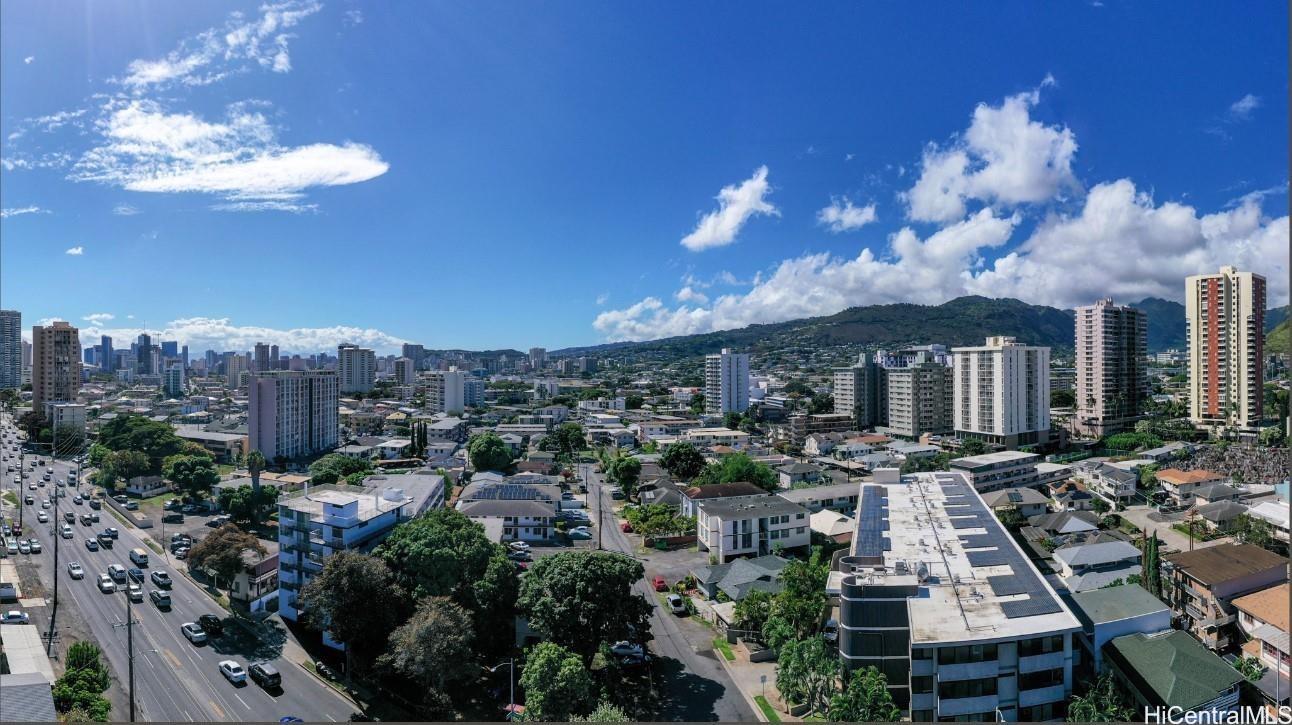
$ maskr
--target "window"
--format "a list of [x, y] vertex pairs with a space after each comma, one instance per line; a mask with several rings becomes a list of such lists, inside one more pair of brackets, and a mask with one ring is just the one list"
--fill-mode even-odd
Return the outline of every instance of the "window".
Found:
[[1063, 635], [1051, 635], [1053, 636], [1041, 637], [1019, 641], [1019, 657], [1033, 656], [1055, 652], [1062, 652], [1064, 649], [1064, 639]]
[[1064, 670], [1060, 668], [1025, 673], [1018, 674], [1019, 690], [1039, 689], [1064, 684]]
[[917, 676], [911, 678], [911, 688], [912, 694], [927, 694], [933, 692], [933, 678], [930, 676]]
[[933, 650], [930, 648], [915, 648], [911, 650], [911, 658], [914, 660], [928, 660], [933, 658]]
[[807, 527], [799, 527], [796, 529], [796, 533], [801, 535], [805, 533], [805, 528]]
[[938, 661], [940, 665], [963, 664], [997, 660], [997, 647], [994, 643], [987, 645], [972, 645], [938, 648]]
[[973, 697], [989, 696], [997, 694], [997, 681], [995, 677], [970, 680], [952, 681], [939, 683], [938, 690], [939, 698], [953, 699]]

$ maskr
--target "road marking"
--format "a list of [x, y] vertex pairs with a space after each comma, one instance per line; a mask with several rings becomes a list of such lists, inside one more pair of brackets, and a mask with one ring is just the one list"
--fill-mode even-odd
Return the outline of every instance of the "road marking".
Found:
[[194, 719], [191, 714], [189, 714], [187, 710], [185, 710], [181, 709], [181, 711], [190, 722], [194, 722]]
[[249, 710], [251, 710], [251, 708], [236, 692], [232, 694], [240, 702]]
[[182, 669], [182, 664], [176, 656], [168, 649], [162, 649], [161, 652], [172, 665], [176, 669]]
[[226, 716], [222, 708], [213, 701], [208, 699], [208, 702], [214, 710], [219, 718], [225, 718]]

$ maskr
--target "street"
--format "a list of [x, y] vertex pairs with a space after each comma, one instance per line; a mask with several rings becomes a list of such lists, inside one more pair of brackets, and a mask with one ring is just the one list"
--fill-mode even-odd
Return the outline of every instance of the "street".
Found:
[[[154, 606], [146, 593], [157, 587], [146, 577], [144, 600], [128, 606], [136, 624], [133, 635], [136, 719], [143, 721], [276, 721], [288, 715], [311, 721], [344, 721], [356, 707], [294, 663], [282, 658], [284, 634], [254, 637], [205, 594], [200, 587], [172, 568], [167, 558], [146, 547], [143, 534], [122, 524], [103, 507], [98, 524], [72, 523], [73, 539], [63, 539], [55, 533], [64, 521], [63, 513], [70, 510], [78, 516], [92, 511], [87, 504], [73, 505], [71, 489], [65, 498], [57, 498], [53, 481], [31, 493], [25, 485], [41, 477], [43, 466], [17, 490], [11, 473], [5, 474], [4, 489], [17, 491], [20, 503], [27, 493], [36, 496], [36, 505], [23, 507], [24, 538], [35, 538], [42, 543], [43, 553], [17, 556], [20, 570], [37, 575], [40, 587], [33, 587], [24, 573], [24, 596], [32, 606], [22, 607], [43, 632], [72, 606], [80, 612], [122, 686], [129, 688], [129, 644], [126, 626], [128, 601], [122, 584], [116, 593], [103, 594], [95, 583], [113, 562], [130, 570], [129, 550], [139, 547], [148, 552], [151, 566], [143, 567], [146, 576], [157, 570], [170, 573], [172, 608], [166, 612]], [[233, 658], [245, 667], [255, 662], [271, 662], [282, 675], [282, 691], [270, 693], [253, 683], [233, 686], [218, 672], [217, 662]], [[225, 634], [200, 646], [191, 645], [180, 633], [180, 624], [196, 621], [202, 613], [225, 617]], [[116, 527], [120, 533], [112, 548], [89, 551], [85, 541], [108, 527]], [[41, 501], [46, 498], [53, 500], [49, 525], [36, 523]], [[53, 480], [65, 480], [74, 463], [55, 462]], [[51, 600], [38, 607], [26, 589], [44, 589]], [[72, 579], [66, 566], [77, 561], [85, 570], [84, 579]], [[53, 611], [52, 598], [56, 575], [60, 612]], [[6, 505], [5, 515], [16, 521], [19, 513]]]
[[[754, 721], [758, 719], [717, 659], [710, 644], [714, 634], [700, 625], [681, 620], [661, 606], [647, 579], [643, 578], [635, 584], [636, 590], [652, 603], [651, 630], [654, 638], [650, 646], [656, 656], [655, 673], [661, 678], [659, 686], [663, 695], [657, 719], [665, 721]], [[648, 564], [649, 556], [638, 558], [634, 544], [620, 531], [612, 509], [613, 499], [607, 494], [603, 495], [606, 484], [602, 475], [595, 472], [592, 466], [583, 463], [584, 480], [589, 482], [589, 498], [598, 508], [602, 524], [598, 528], [603, 549], [625, 553]], [[682, 627], [701, 628], [689, 639]]]

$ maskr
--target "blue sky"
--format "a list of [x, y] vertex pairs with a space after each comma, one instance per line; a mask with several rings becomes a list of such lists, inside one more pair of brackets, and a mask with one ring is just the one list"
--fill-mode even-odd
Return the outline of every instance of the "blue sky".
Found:
[[1181, 297], [1184, 276], [1230, 262], [1268, 276], [1272, 306], [1288, 299], [1287, 5], [1075, 3], [1002, 3], [980, 8], [874, 3], [771, 4], [489, 3], [188, 3], [91, 1], [0, 4], [0, 304], [23, 311], [25, 326], [51, 317], [125, 337], [144, 327], [202, 349], [244, 349], [260, 338], [306, 353], [349, 339], [390, 351], [403, 339], [436, 347], [554, 347], [713, 330], [837, 311], [851, 305], [907, 301], [935, 303], [970, 292], [1069, 307], [1104, 295]]

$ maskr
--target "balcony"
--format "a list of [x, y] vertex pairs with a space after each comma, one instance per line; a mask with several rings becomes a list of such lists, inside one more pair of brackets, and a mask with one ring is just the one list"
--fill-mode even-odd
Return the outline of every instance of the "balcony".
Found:
[[1061, 651], [1047, 653], [1036, 655], [1020, 657], [1018, 668], [1020, 673], [1026, 673], [1038, 671], [1062, 668], [1064, 665], [1065, 654]]
[[999, 698], [995, 695], [964, 698], [941, 698], [938, 702], [938, 716], [947, 716], [968, 715], [987, 712], [993, 712], [999, 707]]
[[998, 676], [1000, 669], [998, 660], [987, 660], [989, 661], [958, 664], [949, 664], [939, 665], [937, 669], [937, 678], [939, 682], [988, 678]]
[[1029, 707], [1047, 703], [1063, 701], [1066, 697], [1065, 690], [1062, 684], [1047, 687], [1020, 691], [1018, 701], [1019, 707]]

